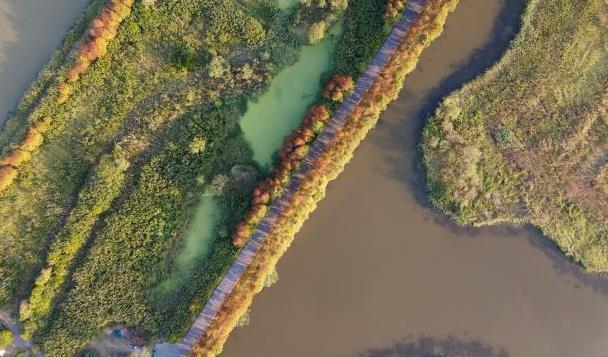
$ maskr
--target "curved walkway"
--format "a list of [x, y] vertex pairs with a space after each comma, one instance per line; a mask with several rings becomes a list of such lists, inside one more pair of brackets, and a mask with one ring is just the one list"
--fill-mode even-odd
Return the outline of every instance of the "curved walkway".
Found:
[[323, 131], [315, 141], [304, 159], [298, 172], [293, 175], [289, 184], [281, 196], [272, 202], [266, 215], [259, 224], [226, 273], [184, 338], [177, 344], [160, 344], [155, 347], [156, 356], [187, 356], [199, 340], [203, 338], [207, 329], [226, 300], [268, 236], [284, 208], [289, 205], [291, 199], [315, 161], [323, 153], [327, 146], [342, 128], [345, 124], [346, 120], [372, 86], [380, 73], [386, 66], [406, 36], [411, 24], [417, 19], [427, 0], [410, 0], [401, 17], [367, 67], [365, 71], [358, 80], [353, 92], [337, 109]]

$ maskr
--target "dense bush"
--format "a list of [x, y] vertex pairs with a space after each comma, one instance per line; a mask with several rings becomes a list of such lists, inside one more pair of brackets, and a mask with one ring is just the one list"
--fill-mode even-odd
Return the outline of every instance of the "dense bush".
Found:
[[504, 223], [536, 225], [568, 255], [591, 271], [608, 272], [608, 192], [601, 185], [601, 167], [606, 161], [606, 145], [608, 92], [603, 78], [608, 71], [608, 35], [605, 24], [605, 2], [598, 0], [529, 0], [523, 17], [521, 28], [510, 48], [492, 68], [444, 99], [424, 128], [422, 145], [429, 199], [438, 210], [463, 225], [483, 226]]
[[336, 49], [336, 65], [335, 72], [347, 75], [353, 78], [357, 78], [364, 70], [366, 66], [382, 44], [383, 40], [387, 33], [387, 29], [385, 25], [384, 16], [386, 0], [351, 0], [346, 13], [343, 36]]

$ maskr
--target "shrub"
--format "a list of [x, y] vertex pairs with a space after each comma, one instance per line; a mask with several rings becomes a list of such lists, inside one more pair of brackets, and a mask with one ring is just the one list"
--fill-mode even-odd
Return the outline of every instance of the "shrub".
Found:
[[8, 347], [12, 342], [13, 336], [11, 332], [7, 330], [3, 329], [0, 328], [0, 350], [2, 350]]
[[323, 21], [319, 21], [312, 24], [309, 30], [308, 37], [308, 41], [310, 44], [314, 44], [319, 42], [325, 35], [325, 34], [327, 27], [326, 23]]
[[29, 152], [18, 149], [15, 149], [10, 151], [0, 159], [0, 165], [3, 165], [15, 167], [19, 167], [23, 162], [28, 160], [31, 155]]
[[[25, 151], [34, 152], [42, 144], [44, 139], [42, 134], [43, 130], [36, 130], [37, 126], [33, 124], [33, 126], [27, 129], [26, 134], [20, 144], [20, 148]], [[46, 124], [43, 124], [43, 127], [39, 127], [39, 129], [46, 129]]]
[[325, 86], [323, 92], [323, 97], [338, 102], [342, 102], [347, 95], [351, 93], [354, 88], [354, 82], [352, 77], [340, 74], [335, 74]]

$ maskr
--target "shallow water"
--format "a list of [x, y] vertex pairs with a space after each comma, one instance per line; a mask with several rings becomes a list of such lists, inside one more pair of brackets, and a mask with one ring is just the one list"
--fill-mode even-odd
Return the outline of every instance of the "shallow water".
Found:
[[245, 137], [251, 145], [254, 152], [254, 159], [262, 166], [271, 166], [273, 154], [280, 148], [284, 138], [299, 126], [306, 111], [319, 92], [321, 75], [330, 70], [333, 52], [341, 24], [336, 24], [326, 38], [317, 44], [303, 47], [298, 56], [298, 60], [295, 64], [278, 74], [273, 80], [268, 90], [261, 96], [254, 101], [249, 101], [246, 113], [240, 122]]
[[89, 0], [0, 0], [0, 124], [4, 122], [9, 112], [14, 110], [23, 93], [35, 77], [39, 69], [48, 62], [55, 49], [59, 47], [67, 31], [74, 23]]
[[461, 0], [459, 8], [450, 16], [445, 33], [425, 52], [416, 71], [411, 74], [399, 98], [382, 116], [378, 126], [361, 146], [343, 174], [329, 186], [327, 195], [296, 238], [295, 242], [278, 265], [279, 282], [256, 297], [252, 309], [250, 326], [236, 330], [225, 347], [223, 356], [347, 356], [358, 355], [389, 356], [418, 354], [395, 354], [397, 342], [427, 336], [427, 342], [444, 351], [446, 335], [458, 340], [480, 341], [477, 347], [495, 346], [514, 356], [606, 356], [608, 349], [608, 281], [586, 273], [563, 257], [550, 242], [532, 229], [499, 228], [474, 230], [458, 229], [434, 212], [424, 198], [423, 179], [418, 150], [419, 133], [425, 119], [440, 98], [481, 72], [499, 56], [515, 26], [521, 0]]

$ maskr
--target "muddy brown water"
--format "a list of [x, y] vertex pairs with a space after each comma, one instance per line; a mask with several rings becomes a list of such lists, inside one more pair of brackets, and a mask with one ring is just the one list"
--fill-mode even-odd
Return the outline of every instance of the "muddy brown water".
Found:
[[361, 146], [342, 175], [330, 185], [327, 194], [278, 265], [279, 282], [255, 298], [249, 326], [235, 330], [224, 349], [223, 356], [342, 356], [365, 355], [376, 356], [419, 355], [423, 349], [395, 348], [400, 340], [416, 340], [431, 344], [427, 351], [449, 351], [445, 341], [472, 341], [480, 355], [495, 355], [487, 351], [493, 346], [513, 356], [608, 356], [608, 283], [600, 277], [586, 273], [563, 257], [548, 240], [531, 228], [513, 229], [506, 227], [475, 230], [458, 229], [434, 212], [424, 198], [423, 179], [418, 150], [419, 133], [425, 119], [441, 97], [481, 72], [499, 57], [516, 27], [523, 1], [463, 0], [449, 19], [445, 33], [424, 54], [416, 71], [411, 74], [399, 98], [382, 116], [378, 126]]
[[9, 112], [14, 110], [23, 93], [35, 77], [39, 69], [48, 62], [54, 52], [60, 45], [67, 31], [74, 23], [89, 0], [0, 0], [0, 125], [4, 122]]

